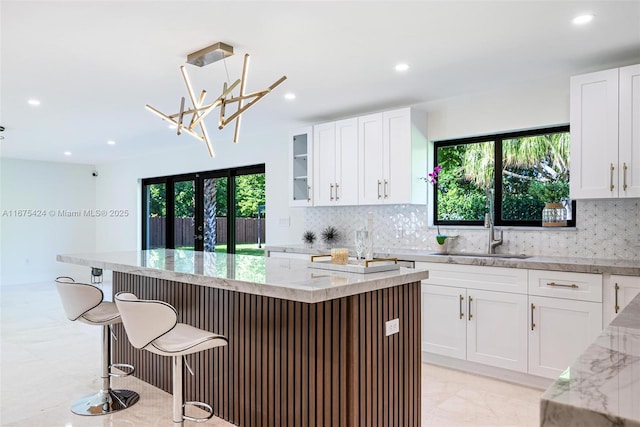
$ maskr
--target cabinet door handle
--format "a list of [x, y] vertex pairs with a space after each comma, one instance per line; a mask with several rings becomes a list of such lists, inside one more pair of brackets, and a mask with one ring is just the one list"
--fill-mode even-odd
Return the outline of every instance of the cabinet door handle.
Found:
[[626, 163], [627, 162], [623, 163], [623, 190], [626, 191], [627, 189], [626, 175], [628, 167], [627, 167]]
[[459, 295], [459, 313], [460, 319], [462, 319], [464, 318], [463, 305], [464, 298], [463, 295]]
[[335, 199], [336, 201], [339, 200], [338, 192], [339, 184], [337, 183], [335, 183]]
[[307, 201], [310, 202], [311, 200], [310, 193], [311, 195], [311, 186], [307, 186]]
[[618, 297], [619, 290], [620, 288], [619, 286], [616, 282], [615, 287], [615, 312], [616, 314], [619, 312], [620, 306], [619, 308]]
[[579, 286], [575, 284], [569, 284], [571, 285], [565, 284], [561, 284], [553, 282], [549, 282], [545, 284], [548, 286], [557, 287], [577, 288], [579, 288]]
[[534, 321], [534, 316], [535, 304], [532, 303], [531, 306], [531, 331], [535, 331], [534, 330], [536, 326], [536, 325]]
[[331, 182], [330, 187], [330, 201], [333, 201], [334, 199], [333, 194], [333, 190], [334, 186]]
[[385, 179], [384, 182], [384, 197], [385, 199], [388, 198], [388, 180]]
[[613, 163], [611, 163], [610, 166], [610, 191], [613, 191], [614, 189], [613, 178], [614, 172], [614, 168], [615, 170]]
[[471, 312], [471, 306], [473, 299], [470, 295], [469, 297], [468, 304], [468, 319], [470, 322], [473, 317], [472, 313]]
[[378, 187], [378, 199], [381, 199], [381, 186], [382, 182], [379, 180], [377, 181]]

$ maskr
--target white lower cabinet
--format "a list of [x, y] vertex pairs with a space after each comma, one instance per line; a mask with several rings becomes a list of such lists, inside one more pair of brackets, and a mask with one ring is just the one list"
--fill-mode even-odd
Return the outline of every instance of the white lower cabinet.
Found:
[[523, 332], [526, 328], [527, 295], [523, 295], [452, 287], [422, 284], [422, 350], [432, 353], [522, 372], [527, 372], [527, 343], [526, 336]]
[[596, 274], [562, 272], [417, 262], [415, 267], [429, 269], [429, 278], [422, 283], [422, 351], [547, 378], [557, 378], [586, 347], [594, 341], [602, 330], [602, 275]]
[[604, 289], [606, 290], [603, 295], [604, 303], [604, 326], [608, 325], [629, 303], [636, 295], [640, 294], [640, 276], [633, 276], [612, 275], [605, 277]]
[[538, 296], [529, 296], [529, 354], [528, 373], [549, 378], [556, 378], [595, 340], [602, 329], [602, 304], [597, 302], [584, 301]]
[[[422, 283], [422, 350], [431, 353], [521, 372], [527, 372], [527, 295], [486, 289], [526, 289], [526, 273], [514, 269], [473, 267], [456, 265], [416, 263], [416, 268], [428, 268], [431, 277]], [[465, 283], [468, 287], [448, 286], [448, 284]]]
[[428, 352], [465, 360], [466, 358], [467, 332], [466, 310], [467, 304], [466, 289], [462, 288], [422, 284], [422, 299], [421, 303], [422, 321], [422, 350]]
[[538, 270], [528, 270], [529, 318], [529, 373], [548, 378], [557, 378], [597, 337], [602, 329], [602, 292], [603, 278], [601, 274]]
[[467, 360], [484, 364], [522, 372], [527, 372], [527, 336], [522, 332], [526, 329], [527, 295], [477, 290], [469, 290], [467, 296], [468, 300], [467, 309]]

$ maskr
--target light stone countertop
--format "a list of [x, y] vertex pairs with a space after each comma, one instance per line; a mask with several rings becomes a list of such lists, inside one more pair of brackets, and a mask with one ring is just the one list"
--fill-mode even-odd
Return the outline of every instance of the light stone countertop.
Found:
[[[382, 249], [374, 250], [374, 257], [379, 258], [395, 257], [402, 260], [426, 262], [517, 268], [588, 273], [600, 274], [604, 273], [635, 276], [640, 276], [640, 260], [557, 257], [550, 257], [532, 256], [524, 259], [516, 258], [480, 257], [470, 255], [454, 254], [444, 255], [428, 250], [395, 248], [393, 249]], [[265, 247], [265, 251], [294, 253], [315, 254], [327, 253], [329, 249], [319, 248], [309, 248], [302, 245], [274, 245]], [[349, 253], [354, 254], [352, 247]]]
[[584, 426], [613, 426], [640, 427], [640, 295], [638, 295], [612, 322], [555, 383], [542, 395], [540, 413], [540, 425], [545, 427]]
[[71, 254], [57, 255], [57, 261], [132, 274], [265, 296], [309, 303], [314, 303], [391, 287], [406, 283], [416, 282], [428, 278], [428, 272], [424, 270], [404, 269], [364, 274], [343, 272], [309, 268], [309, 261], [242, 255], [232, 255], [209, 252], [198, 252], [185, 250], [151, 249], [153, 250]]

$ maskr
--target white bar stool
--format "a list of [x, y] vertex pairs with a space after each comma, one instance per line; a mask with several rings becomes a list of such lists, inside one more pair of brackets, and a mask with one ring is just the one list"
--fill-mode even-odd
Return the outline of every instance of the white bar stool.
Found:
[[[112, 390], [110, 382], [111, 377], [123, 377], [133, 374], [134, 366], [127, 364], [111, 364], [111, 324], [121, 323], [121, 317], [114, 302], [104, 301], [104, 296], [102, 290], [92, 285], [75, 282], [71, 277], [57, 277], [56, 286], [61, 299], [64, 310], [68, 318], [73, 321], [78, 321], [92, 325], [102, 326], [102, 389], [96, 393], [82, 398], [72, 404], [71, 411], [76, 414], [89, 416], [110, 414], [127, 408], [135, 404], [139, 399], [138, 393], [130, 390]], [[122, 374], [109, 372], [111, 367], [128, 369], [130, 371]]]
[[[172, 357], [173, 421], [174, 427], [183, 426], [185, 421], [205, 422], [213, 416], [213, 408], [206, 403], [189, 401], [184, 402], [183, 393], [183, 356], [221, 346], [227, 345], [228, 341], [226, 337], [216, 334], [182, 323], [177, 323], [177, 313], [174, 307], [167, 303], [160, 301], [139, 299], [132, 293], [121, 292], [115, 295], [115, 302], [122, 317], [122, 321], [130, 343], [136, 348], [146, 350], [159, 355]], [[199, 418], [186, 416], [184, 412], [185, 405], [191, 405], [203, 409], [209, 413], [209, 417]]]

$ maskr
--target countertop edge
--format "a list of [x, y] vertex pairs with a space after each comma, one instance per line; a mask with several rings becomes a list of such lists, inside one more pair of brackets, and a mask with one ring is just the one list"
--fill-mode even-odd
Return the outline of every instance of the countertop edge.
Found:
[[[537, 269], [598, 274], [613, 274], [633, 276], [640, 276], [640, 260], [621, 260], [589, 258], [571, 258], [545, 257], [533, 255], [525, 259], [515, 258], [504, 258], [476, 257], [468, 255], [440, 254], [427, 250], [397, 249], [374, 250], [374, 257], [379, 258], [393, 257], [408, 261], [455, 264], [530, 269]], [[274, 245], [265, 247], [265, 252], [277, 252], [307, 254], [311, 255], [326, 253], [327, 249], [301, 247], [293, 245]]]
[[396, 286], [407, 283], [419, 282], [428, 278], [428, 271], [401, 268], [396, 275], [383, 277], [373, 274], [370, 278], [363, 275], [367, 281], [359, 283], [350, 283], [329, 288], [305, 289], [295, 289], [276, 283], [260, 283], [234, 279], [209, 276], [193, 273], [179, 272], [166, 269], [129, 265], [124, 263], [86, 258], [80, 254], [58, 254], [55, 259], [60, 262], [99, 268], [124, 273], [222, 289], [307, 303], [316, 303]]
[[629, 388], [638, 381], [637, 368], [640, 363], [640, 349], [636, 344], [640, 335], [640, 295], [637, 295], [622, 311], [598, 336], [570, 366], [568, 378], [559, 378], [542, 394], [540, 406], [540, 425], [547, 427], [561, 427], [569, 424], [592, 425], [601, 425], [601, 420], [606, 419], [613, 425], [640, 427], [640, 417], [636, 416], [637, 412], [629, 413], [629, 407], [621, 406], [621, 398], [630, 394]]

